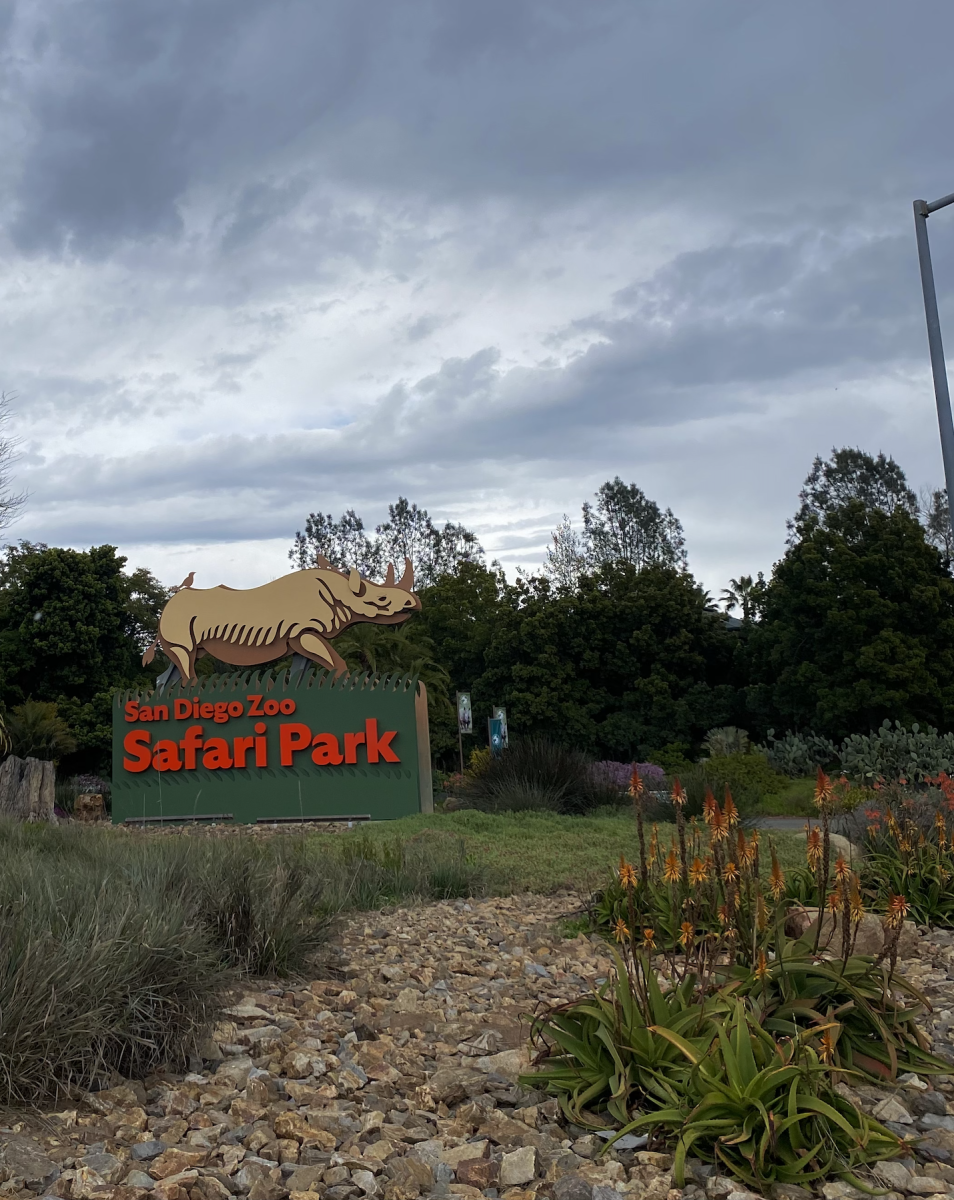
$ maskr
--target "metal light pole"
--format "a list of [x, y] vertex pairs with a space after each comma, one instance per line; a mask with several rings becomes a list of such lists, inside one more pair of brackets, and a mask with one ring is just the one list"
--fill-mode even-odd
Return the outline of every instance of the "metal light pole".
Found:
[[954, 426], [939, 318], [927, 228], [927, 218], [931, 213], [954, 203], [954, 193], [931, 203], [919, 199], [914, 202], [914, 215], [929, 345], [933, 375], [951, 528], [954, 536]]

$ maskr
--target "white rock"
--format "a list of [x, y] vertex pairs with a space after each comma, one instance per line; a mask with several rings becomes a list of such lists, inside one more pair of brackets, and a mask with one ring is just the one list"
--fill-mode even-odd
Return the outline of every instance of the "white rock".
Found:
[[500, 1188], [504, 1189], [521, 1185], [533, 1180], [536, 1170], [536, 1148], [527, 1145], [503, 1155], [500, 1173]]
[[914, 1124], [914, 1120], [910, 1113], [894, 1097], [888, 1096], [873, 1109], [873, 1116], [880, 1121], [890, 1121], [902, 1124]]
[[494, 1055], [478, 1057], [475, 1061], [477, 1068], [484, 1072], [498, 1074], [515, 1082], [520, 1074], [529, 1071], [531, 1060], [528, 1049], [524, 1047], [519, 1049], [507, 1050]]
[[896, 1160], [877, 1162], [872, 1168], [874, 1172], [883, 1183], [895, 1190], [901, 1191], [905, 1190], [907, 1182], [912, 1178], [911, 1173], [902, 1162]]

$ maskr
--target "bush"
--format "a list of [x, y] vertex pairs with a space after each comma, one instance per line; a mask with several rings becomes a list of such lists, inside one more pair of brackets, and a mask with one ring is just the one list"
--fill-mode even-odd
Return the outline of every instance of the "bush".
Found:
[[818, 768], [826, 769], [840, 765], [840, 756], [833, 742], [810, 733], [803, 735], [789, 732], [782, 738], [776, 738], [773, 730], [769, 730], [767, 744], [758, 748], [766, 757], [773, 769], [791, 778], [798, 778], [815, 774]]
[[[298, 973], [324, 938], [331, 915], [359, 899], [352, 886], [360, 872], [341, 860], [319, 858], [312, 839], [141, 835], [108, 830], [20, 825], [0, 822], [0, 1103], [31, 1103], [74, 1086], [90, 1088], [114, 1071], [139, 1077], [164, 1065], [181, 1065], [197, 1034], [214, 1012], [220, 987], [244, 974], [267, 975]], [[451, 892], [444, 858], [437, 856], [430, 885], [432, 894]]]
[[771, 730], [766, 745], [759, 748], [775, 769], [791, 777], [813, 774], [818, 768], [838, 770], [855, 782], [872, 782], [876, 780], [922, 782], [929, 777], [954, 772], [954, 733], [941, 734], [933, 727], [922, 728], [916, 723], [909, 728], [885, 719], [880, 728], [866, 735], [856, 734], [846, 738], [837, 746], [829, 740], [810, 733], [804, 734], [787, 733], [784, 738], [776, 738]]
[[44, 760], [56, 760], [76, 750], [76, 742], [67, 724], [59, 714], [55, 703], [29, 700], [13, 708], [6, 718], [6, 730], [9, 741], [10, 753], [21, 758], [31, 757]]
[[498, 757], [491, 758], [481, 773], [467, 782], [463, 797], [465, 805], [486, 812], [550, 811], [568, 815], [578, 815], [602, 806], [620, 802], [619, 788], [593, 773], [591, 761], [580, 751], [557, 744], [542, 738], [528, 738], [516, 741]]
[[632, 777], [633, 769], [637, 770], [647, 790], [651, 792], [668, 790], [665, 772], [662, 767], [649, 762], [625, 763], [607, 760], [603, 760], [591, 764], [591, 772], [598, 785], [609, 790], [617, 790], [621, 796], [628, 793]]
[[746, 755], [750, 749], [750, 740], [747, 731], [733, 726], [726, 726], [713, 729], [708, 732], [703, 742], [703, 750], [711, 757], [721, 757], [733, 755]]
[[[740, 812], [744, 815], [756, 812], [764, 796], [777, 794], [786, 785], [786, 779], [773, 769], [764, 755], [759, 753], [749, 753], [713, 757], [688, 767], [678, 777], [687, 797], [685, 813], [689, 817], [702, 815], [706, 793], [710, 791], [721, 800], [727, 786]], [[659, 810], [658, 819], [672, 819], [670, 805]]]

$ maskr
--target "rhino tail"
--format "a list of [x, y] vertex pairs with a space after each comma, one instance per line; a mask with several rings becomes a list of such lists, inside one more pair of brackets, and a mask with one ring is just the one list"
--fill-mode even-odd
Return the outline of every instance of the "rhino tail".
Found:
[[152, 662], [155, 656], [155, 652], [159, 641], [158, 634], [151, 644], [146, 650], [143, 655], [142, 661], [142, 665], [145, 666]]

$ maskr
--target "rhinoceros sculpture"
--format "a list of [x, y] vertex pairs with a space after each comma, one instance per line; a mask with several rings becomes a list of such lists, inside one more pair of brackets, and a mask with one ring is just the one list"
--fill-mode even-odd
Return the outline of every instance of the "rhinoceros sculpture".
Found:
[[190, 576], [168, 601], [160, 616], [157, 638], [143, 655], [143, 666], [152, 661], [158, 645], [186, 680], [195, 678], [195, 660], [206, 653], [235, 666], [249, 666], [268, 662], [294, 651], [340, 675], [348, 666], [328, 642], [353, 623], [397, 624], [421, 609], [419, 597], [413, 592], [413, 567], [407, 558], [403, 577], [395, 583], [394, 567], [390, 563], [382, 585], [362, 577], [357, 570], [339, 571], [321, 557], [317, 567], [296, 571], [253, 589], [238, 590], [222, 585], [209, 589], [193, 589]]

